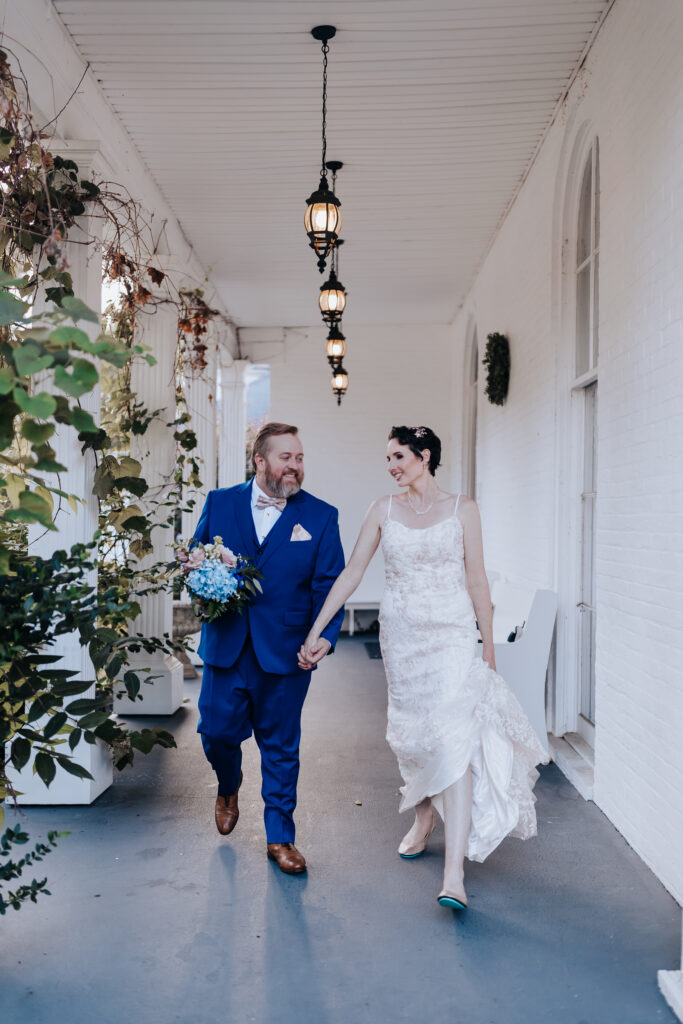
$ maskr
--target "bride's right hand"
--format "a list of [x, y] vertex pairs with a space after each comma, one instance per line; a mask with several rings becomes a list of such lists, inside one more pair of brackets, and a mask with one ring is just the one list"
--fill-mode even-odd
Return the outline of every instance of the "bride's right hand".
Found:
[[309, 669], [315, 664], [315, 660], [314, 654], [320, 638], [311, 630], [299, 650], [298, 657], [299, 667], [303, 669]]

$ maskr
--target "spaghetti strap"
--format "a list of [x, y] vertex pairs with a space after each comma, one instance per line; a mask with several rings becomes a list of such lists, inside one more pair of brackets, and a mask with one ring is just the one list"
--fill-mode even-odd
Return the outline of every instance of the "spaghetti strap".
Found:
[[390, 515], [393, 495], [389, 494], [389, 499], [385, 521], [390, 519]]
[[457, 515], [458, 508], [461, 495], [460, 492], [457, 496], [454, 512], [454, 515]]

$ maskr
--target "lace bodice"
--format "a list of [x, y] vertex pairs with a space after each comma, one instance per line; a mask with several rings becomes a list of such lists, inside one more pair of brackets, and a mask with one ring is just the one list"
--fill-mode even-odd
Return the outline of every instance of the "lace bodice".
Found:
[[383, 526], [381, 542], [385, 565], [386, 590], [382, 603], [382, 612], [398, 613], [403, 609], [407, 620], [414, 620], [417, 613], [423, 621], [433, 616], [440, 623], [446, 618], [466, 629], [475, 630], [474, 613], [466, 584], [463, 528], [457, 513], [459, 495], [449, 514], [441, 520], [423, 528], [408, 526], [391, 517], [391, 498]]

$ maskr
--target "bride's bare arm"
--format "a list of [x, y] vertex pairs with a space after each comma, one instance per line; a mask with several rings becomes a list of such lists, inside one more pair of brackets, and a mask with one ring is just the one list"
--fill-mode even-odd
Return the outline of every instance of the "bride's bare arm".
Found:
[[487, 577], [485, 573], [480, 515], [475, 500], [462, 498], [457, 512], [463, 525], [465, 566], [468, 592], [471, 598], [483, 643], [482, 658], [495, 670], [495, 654], [492, 627], [492, 608]]
[[362, 524], [359, 535], [348, 563], [333, 585], [299, 653], [299, 663], [301, 668], [310, 668], [324, 657], [329, 649], [329, 644], [320, 638], [321, 632], [359, 585], [366, 569], [380, 542], [382, 521], [386, 512], [386, 498], [379, 498], [370, 506]]

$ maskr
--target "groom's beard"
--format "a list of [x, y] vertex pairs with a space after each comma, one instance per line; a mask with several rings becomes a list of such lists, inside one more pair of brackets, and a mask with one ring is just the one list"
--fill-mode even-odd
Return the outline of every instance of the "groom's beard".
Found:
[[288, 471], [288, 475], [277, 477], [271, 473], [270, 469], [266, 463], [264, 474], [264, 480], [269, 492], [275, 497], [282, 498], [289, 498], [298, 492], [301, 488], [304, 476], [303, 470]]

